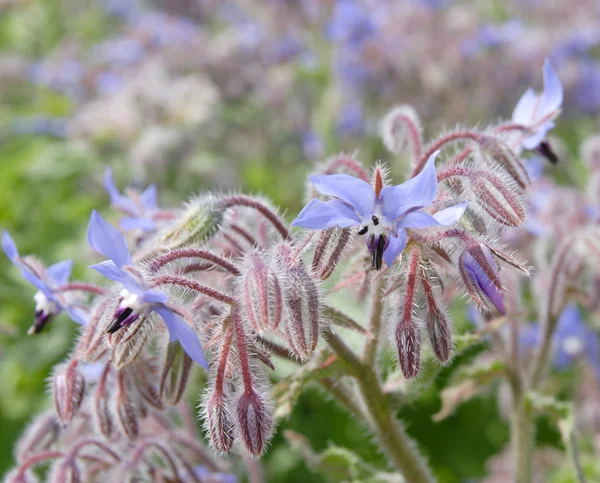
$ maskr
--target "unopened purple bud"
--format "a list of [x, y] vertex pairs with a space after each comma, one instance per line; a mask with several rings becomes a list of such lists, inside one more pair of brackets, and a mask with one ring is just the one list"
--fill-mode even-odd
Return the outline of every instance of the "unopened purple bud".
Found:
[[76, 414], [82, 402], [85, 391], [85, 380], [82, 374], [77, 370], [78, 361], [74, 360], [66, 366], [59, 367], [53, 378], [53, 397], [56, 410], [58, 417], [63, 424], [69, 423]]
[[242, 308], [248, 320], [257, 332], [277, 330], [283, 318], [283, 300], [282, 285], [279, 275], [259, 251], [251, 251], [245, 255], [240, 282], [240, 289], [242, 293]]
[[464, 285], [468, 293], [480, 308], [487, 309], [486, 299], [490, 301], [498, 310], [500, 313], [505, 314], [505, 308], [500, 280], [498, 274], [498, 268], [490, 250], [484, 244], [480, 246], [466, 251], [460, 256], [459, 263], [459, 271]]
[[81, 474], [74, 458], [70, 457], [66, 457], [66, 458], [56, 461], [51, 470], [49, 479], [48, 480], [49, 483], [81, 483], [82, 481]]
[[210, 441], [215, 450], [221, 453], [227, 453], [233, 445], [235, 436], [233, 419], [226, 399], [223, 394], [215, 391], [208, 399], [205, 408], [206, 413], [205, 422]]
[[241, 440], [248, 452], [253, 456], [257, 457], [261, 455], [271, 437], [273, 428], [273, 421], [271, 412], [262, 396], [252, 388], [244, 391], [237, 403], [237, 409], [238, 431]]

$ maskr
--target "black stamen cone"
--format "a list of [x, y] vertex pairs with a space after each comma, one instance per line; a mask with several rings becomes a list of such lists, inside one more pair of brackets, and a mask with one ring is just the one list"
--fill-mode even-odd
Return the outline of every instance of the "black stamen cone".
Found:
[[28, 334], [32, 335], [40, 333], [44, 328], [53, 318], [53, 316], [42, 311], [40, 310], [35, 312], [35, 321], [28, 331]]
[[128, 318], [132, 314], [133, 310], [131, 308], [127, 308], [119, 312], [119, 316], [113, 320], [113, 321], [106, 330], [106, 334], [107, 333], [111, 334], [122, 328], [122, 322]]
[[375, 240], [372, 240], [370, 245], [371, 265], [372, 269], [379, 270], [382, 268], [383, 260], [383, 254], [387, 245], [386, 242], [387, 240], [385, 236], [381, 235]]
[[557, 164], [559, 160], [557, 156], [552, 149], [550, 145], [547, 141], [543, 141], [538, 145], [537, 150], [538, 152], [553, 164]]

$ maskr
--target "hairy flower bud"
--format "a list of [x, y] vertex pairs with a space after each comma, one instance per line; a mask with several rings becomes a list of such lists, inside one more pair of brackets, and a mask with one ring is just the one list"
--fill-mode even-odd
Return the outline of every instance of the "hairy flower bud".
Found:
[[151, 324], [146, 316], [141, 316], [126, 326], [114, 333], [107, 334], [106, 339], [111, 350], [113, 366], [117, 369], [122, 369], [137, 360], [145, 344], [151, 329]]
[[82, 483], [81, 473], [74, 458], [70, 457], [66, 457], [55, 462], [51, 469], [48, 481], [50, 483]]
[[421, 279], [426, 305], [426, 328], [430, 343], [435, 355], [440, 362], [444, 363], [449, 360], [452, 347], [451, 325], [448, 317], [440, 299], [437, 288], [433, 283], [425, 269], [421, 270]]
[[117, 421], [122, 432], [129, 440], [134, 440], [138, 437], [139, 431], [138, 415], [136, 409], [135, 403], [131, 400], [123, 373], [121, 371], [118, 375], [118, 388], [114, 403], [117, 415]]
[[498, 273], [498, 267], [489, 248], [482, 244], [477, 246], [471, 247], [461, 254], [459, 258], [459, 272], [464, 286], [471, 297], [480, 308], [487, 311], [488, 307], [487, 301], [489, 301], [503, 314], [505, 314], [505, 309], [502, 290], [502, 285]]
[[219, 229], [223, 221], [223, 211], [219, 206], [219, 198], [209, 194], [195, 197], [188, 201], [180, 216], [169, 228], [169, 230], [163, 233], [160, 239], [161, 244], [167, 249], [172, 250], [193, 243], [203, 243], [210, 239]]
[[228, 402], [224, 394], [211, 388], [206, 394], [206, 401], [204, 405], [205, 415], [205, 428], [209, 436], [210, 441], [215, 450], [221, 453], [227, 453], [233, 445], [235, 437], [234, 422], [229, 407]]
[[76, 414], [82, 402], [85, 391], [85, 379], [78, 369], [78, 360], [73, 360], [67, 366], [58, 367], [54, 375], [52, 388], [53, 398], [58, 418], [63, 424], [67, 424]]
[[283, 318], [283, 300], [282, 285], [279, 275], [260, 252], [253, 250], [245, 254], [241, 275], [239, 280], [241, 296], [241, 305], [245, 316], [256, 332], [271, 331], [277, 331]]
[[261, 455], [272, 435], [273, 427], [272, 411], [262, 394], [248, 387], [242, 394], [237, 403], [236, 411], [238, 424], [237, 427], [240, 439], [249, 453], [253, 456], [257, 457]]
[[17, 443], [15, 451], [15, 459], [20, 463], [30, 456], [49, 448], [57, 441], [61, 431], [61, 427], [54, 410], [50, 410], [36, 417], [27, 427], [21, 436]]
[[107, 364], [99, 380], [94, 394], [93, 405], [93, 414], [96, 425], [102, 434], [108, 438], [111, 436], [114, 425], [112, 413], [109, 406], [110, 396], [108, 385], [108, 379], [110, 372], [110, 364]]
[[285, 325], [285, 331], [287, 342], [294, 353], [302, 360], [310, 356], [315, 349], [319, 339], [321, 308], [320, 294], [316, 283], [305, 269], [299, 265], [288, 268], [285, 274], [285, 296], [287, 315]]
[[503, 225], [511, 227], [517, 227], [524, 223], [525, 219], [525, 212], [522, 198], [511, 189], [511, 183], [504, 179], [496, 172], [484, 170], [478, 170], [470, 177], [473, 202], [484, 212], [497, 222]]
[[169, 344], [167, 350], [166, 359], [162, 369], [162, 374], [160, 380], [160, 386], [159, 390], [160, 398], [165, 401], [170, 405], [176, 405], [180, 400], [186, 388], [190, 370], [192, 365], [192, 361], [179, 344]]
[[403, 105], [394, 108], [383, 118], [380, 127], [382, 138], [387, 149], [391, 152], [396, 154], [400, 154], [412, 148], [412, 154], [417, 158], [420, 154], [422, 142], [421, 137], [421, 125], [417, 114], [411, 106]]
[[350, 229], [334, 229], [325, 229], [321, 234], [317, 243], [313, 257], [312, 264], [313, 272], [322, 280], [328, 279], [333, 273], [338, 263], [342, 260], [345, 253], [350, 245], [351, 239], [351, 233]]
[[493, 136], [483, 135], [478, 144], [481, 157], [490, 167], [494, 167], [499, 164], [515, 182], [524, 190], [530, 183], [529, 175], [525, 166], [521, 160], [502, 139]]

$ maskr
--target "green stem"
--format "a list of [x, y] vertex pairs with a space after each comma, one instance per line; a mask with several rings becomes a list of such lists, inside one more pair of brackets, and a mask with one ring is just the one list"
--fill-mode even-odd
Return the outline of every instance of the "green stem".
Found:
[[414, 442], [410, 439], [402, 425], [394, 418], [391, 406], [372, 367], [365, 365], [351, 349], [333, 332], [329, 331], [325, 334], [329, 345], [336, 354], [347, 366], [351, 374], [356, 380], [360, 394], [364, 401], [364, 405], [372, 425], [372, 429], [379, 442], [380, 446], [404, 477], [407, 482], [416, 483], [433, 483], [435, 480]]
[[535, 423], [532, 415], [528, 413], [523, 400], [521, 398], [516, 402], [514, 411], [511, 417], [511, 428], [513, 459], [515, 463], [515, 483], [531, 483], [533, 475], [533, 454], [535, 447]]

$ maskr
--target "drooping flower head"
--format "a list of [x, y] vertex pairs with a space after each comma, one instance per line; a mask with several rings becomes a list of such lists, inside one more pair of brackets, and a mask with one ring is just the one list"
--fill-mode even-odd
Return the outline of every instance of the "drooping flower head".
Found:
[[22, 275], [28, 282], [38, 289], [34, 296], [36, 304], [34, 325], [27, 331], [30, 335], [39, 333], [52, 319], [64, 310], [72, 320], [81, 325], [86, 324], [86, 317], [84, 309], [77, 306], [74, 299], [59, 289], [68, 282], [72, 268], [72, 260], [62, 261], [48, 267], [44, 266], [36, 260], [29, 257], [21, 257], [15, 243], [5, 229], [2, 235], [2, 247], [7, 256], [14, 265], [21, 269]]
[[460, 203], [431, 215], [420, 210], [433, 203], [436, 198], [438, 186], [435, 164], [436, 153], [432, 154], [423, 170], [418, 175], [402, 184], [395, 186], [384, 186], [380, 170], [376, 171], [374, 187], [362, 180], [345, 174], [317, 175], [308, 177], [318, 192], [333, 198], [327, 201], [322, 201], [315, 198], [308, 203], [291, 225], [311, 229], [346, 228], [358, 225], [358, 234], [366, 236], [366, 241], [371, 257], [372, 268], [380, 270], [383, 259], [389, 267], [405, 248], [407, 241], [407, 228], [416, 229], [439, 226], [450, 226], [458, 221], [466, 209], [466, 202]]
[[512, 117], [514, 123], [527, 127], [530, 134], [521, 143], [522, 148], [528, 150], [536, 149], [541, 154], [552, 162], [556, 163], [557, 159], [545, 138], [547, 134], [556, 124], [552, 121], [558, 116], [563, 100], [563, 88], [556, 72], [548, 60], [546, 60], [543, 67], [544, 85], [543, 94], [538, 94], [530, 87], [522, 96], [515, 107]]
[[466, 251], [460, 256], [460, 273], [464, 284], [472, 298], [477, 301], [480, 306], [484, 307], [486, 299], [490, 301], [498, 310], [502, 314], [506, 313], [503, 294], [499, 286], [498, 268], [491, 252], [485, 245], [482, 244], [472, 252]]
[[107, 278], [124, 285], [120, 295], [120, 301], [114, 314], [113, 321], [108, 327], [107, 332], [112, 333], [130, 324], [143, 316], [156, 312], [163, 320], [169, 332], [171, 342], [178, 341], [190, 358], [203, 367], [209, 369], [199, 340], [195, 332], [168, 304], [168, 296], [163, 292], [148, 288], [147, 284], [140, 272], [133, 267], [133, 263], [125, 237], [115, 228], [107, 222], [94, 210], [92, 213], [88, 229], [88, 241], [92, 249], [108, 258], [109, 260], [90, 266]]
[[104, 187], [111, 199], [111, 206], [120, 211], [127, 216], [120, 220], [120, 225], [123, 230], [137, 230], [148, 233], [151, 233], [157, 230], [156, 215], [159, 211], [157, 199], [157, 190], [155, 185], [151, 185], [141, 193], [129, 189], [127, 195], [121, 194], [115, 184], [113, 178], [112, 171], [109, 167], [105, 172], [104, 177]]

